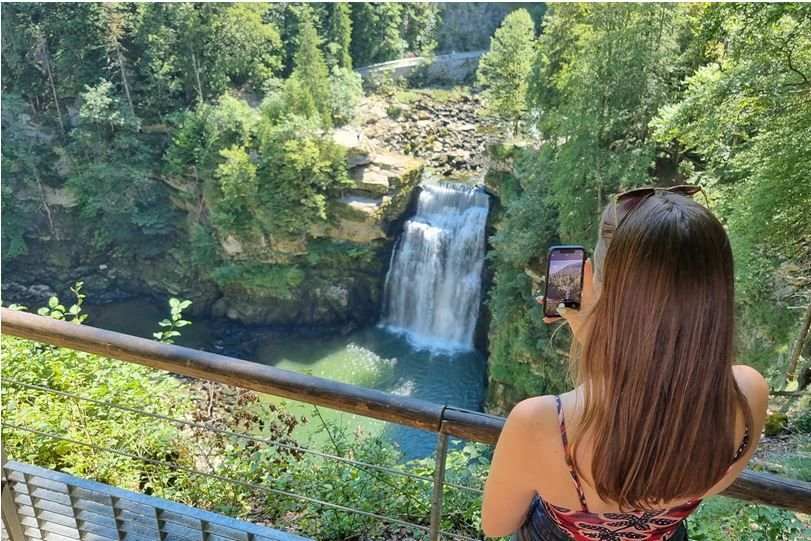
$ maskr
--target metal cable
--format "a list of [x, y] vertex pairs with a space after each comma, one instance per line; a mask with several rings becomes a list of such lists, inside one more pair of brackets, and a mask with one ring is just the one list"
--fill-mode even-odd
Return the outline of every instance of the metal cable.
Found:
[[[68, 438], [26, 427], [21, 426], [6, 422], [1, 422], [0, 426], [12, 429], [31, 433], [50, 438], [88, 447], [98, 451], [102, 451], [161, 466], [222, 481], [231, 483], [250, 488], [301, 500], [346, 512], [354, 513], [424, 531], [429, 532], [428, 527], [341, 505], [285, 491], [225, 477], [166, 462], [156, 460], [126, 452]], [[465, 541], [479, 541], [478, 539], [440, 530], [441, 535]]]
[[[233, 436], [271, 445], [290, 450], [307, 453], [349, 464], [412, 478], [427, 482], [433, 482], [433, 478], [422, 476], [377, 465], [362, 462], [284, 443], [275, 440], [253, 436], [245, 433], [226, 430], [200, 423], [174, 418], [100, 400], [81, 396], [37, 385], [21, 382], [7, 378], [0, 378], [2, 382], [52, 393], [67, 397], [78, 399], [138, 414], [157, 419], [210, 431], [225, 435]], [[444, 482], [445, 486], [451, 487], [483, 495], [483, 491], [469, 486], [452, 483]]]

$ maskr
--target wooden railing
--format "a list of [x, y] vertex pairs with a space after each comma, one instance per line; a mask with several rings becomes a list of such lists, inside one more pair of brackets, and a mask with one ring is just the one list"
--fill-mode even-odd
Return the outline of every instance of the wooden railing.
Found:
[[[81, 325], [77, 325], [33, 314], [2, 308], [2, 333], [152, 367], [187, 376], [191, 376], [382, 420], [437, 433], [441, 436], [451, 436], [482, 443], [495, 444], [505, 421], [500, 417], [442, 405], [288, 371], [252, 362]], [[745, 470], [723, 495], [805, 513], [811, 513], [811, 484], [770, 474]]]

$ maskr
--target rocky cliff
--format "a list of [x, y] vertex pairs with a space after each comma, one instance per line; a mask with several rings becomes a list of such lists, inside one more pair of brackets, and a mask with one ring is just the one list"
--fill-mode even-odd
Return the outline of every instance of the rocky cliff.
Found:
[[[159, 244], [139, 246], [137, 253], [120, 247], [97, 251], [81, 233], [81, 223], [70, 191], [44, 186], [46, 204], [27, 234], [29, 253], [4, 264], [2, 290], [4, 303], [18, 302], [35, 308], [45, 303], [51, 294], [70, 300], [69, 286], [82, 280], [91, 303], [107, 302], [134, 296], [148, 296], [164, 302], [169, 295], [192, 299], [191, 316], [225, 317], [245, 324], [320, 328], [329, 333], [376, 321], [385, 274], [396, 234], [422, 176], [423, 164], [417, 159], [377, 148], [359, 129], [336, 129], [335, 142], [347, 148], [349, 173], [354, 182], [340, 198], [328, 202], [332, 220], [294, 238], [267, 236], [213, 239], [212, 256], [220, 264], [214, 280], [194, 254], [194, 225], [199, 217], [201, 197], [199, 183], [177, 179], [164, 178], [170, 199], [186, 218], [177, 224], [177, 229]], [[18, 199], [42, 200], [42, 194], [15, 193]]]

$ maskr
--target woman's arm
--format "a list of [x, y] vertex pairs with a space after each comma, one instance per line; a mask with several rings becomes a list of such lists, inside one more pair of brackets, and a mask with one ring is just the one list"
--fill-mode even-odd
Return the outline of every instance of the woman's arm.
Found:
[[706, 496], [716, 495], [720, 493], [733, 483], [740, 473], [744, 470], [756, 451], [760, 440], [765, 421], [769, 396], [769, 391], [767, 383], [761, 374], [753, 368], [743, 365], [734, 365], [733, 370], [736, 380], [750, 407], [754, 426], [750, 427], [750, 443], [747, 449], [743, 454], [730, 468], [726, 475], [714, 486], [707, 492]]
[[555, 411], [554, 398], [547, 396], [527, 399], [515, 406], [509, 415], [497, 443], [484, 491], [482, 509], [482, 528], [486, 536], [496, 537], [509, 535], [516, 531], [525, 521], [531, 503], [536, 493], [539, 470], [539, 464], [546, 459], [540, 452], [537, 443], [548, 431], [549, 420], [556, 421], [556, 416], [550, 415], [549, 410]]

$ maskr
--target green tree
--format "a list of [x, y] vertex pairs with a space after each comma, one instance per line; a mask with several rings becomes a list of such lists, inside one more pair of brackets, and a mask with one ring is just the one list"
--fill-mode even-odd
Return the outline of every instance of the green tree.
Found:
[[359, 66], [396, 59], [401, 57], [407, 45], [400, 33], [404, 3], [378, 3], [360, 2], [352, 4], [352, 19], [353, 23], [351, 45], [352, 58], [354, 65]]
[[357, 104], [363, 95], [361, 76], [350, 69], [335, 66], [329, 76], [330, 102], [331, 113], [335, 124], [339, 126], [350, 122], [354, 118]]
[[546, 166], [550, 171], [551, 190], [547, 203], [559, 208], [561, 241], [589, 245], [595, 242], [599, 216], [611, 193], [653, 181], [670, 182], [672, 174], [657, 168], [657, 144], [650, 134], [649, 123], [659, 107], [676, 95], [679, 86], [672, 67], [680, 63], [682, 48], [679, 38], [687, 24], [686, 7], [672, 4], [625, 4], [613, 6], [597, 4], [562, 4], [551, 6], [546, 16], [529, 94], [530, 107], [537, 119], [541, 139], [556, 150]]
[[81, 96], [82, 104], [79, 111], [80, 125], [71, 132], [69, 150], [72, 166], [66, 186], [76, 194], [83, 223], [94, 245], [100, 247], [130, 245], [147, 246], [146, 252], [158, 249], [154, 243], [144, 243], [144, 236], [152, 238], [170, 233], [175, 214], [169, 202], [164, 185], [152, 175], [152, 167], [156, 160], [155, 152], [137, 137], [140, 122], [114, 93], [112, 82], [101, 80], [95, 87], [87, 87]]
[[407, 45], [408, 49], [422, 56], [431, 55], [437, 46], [437, 33], [440, 22], [439, 6], [435, 3], [427, 2], [409, 2], [403, 4], [401, 28], [400, 32]]
[[333, 3], [327, 4], [328, 14], [328, 23], [326, 37], [327, 58], [330, 65], [352, 70], [352, 61], [350, 50], [352, 31], [351, 8], [348, 3]]
[[708, 5], [701, 14], [700, 30], [694, 44], [705, 61], [686, 81], [686, 90], [681, 100], [662, 108], [653, 125], [670, 158], [678, 165], [680, 174], [711, 189], [713, 209], [726, 221], [736, 261], [738, 293], [743, 323], [758, 332], [740, 333], [745, 342], [740, 349], [765, 372], [793, 341], [803, 313], [791, 314], [786, 305], [807, 305], [811, 300], [811, 277], [807, 271], [811, 264], [811, 190], [806, 164], [811, 153], [811, 110], [807, 97], [811, 89], [811, 8], [800, 4], [752, 5]]
[[281, 38], [277, 28], [272, 24], [266, 23], [263, 19], [266, 7], [260, 4], [239, 3], [229, 5], [213, 20], [216, 49], [212, 43], [212, 51], [217, 51], [214, 69], [226, 73], [232, 85], [240, 86], [246, 85], [255, 90], [259, 90], [265, 81], [279, 72], [282, 66], [281, 57]]
[[513, 129], [513, 134], [517, 135], [520, 121], [526, 113], [526, 95], [529, 77], [532, 66], [535, 38], [534, 22], [526, 10], [521, 9], [510, 13], [504, 20], [492, 39], [490, 50], [482, 56], [477, 72], [477, 83], [485, 87], [484, 97], [487, 111], [511, 122]]
[[307, 230], [311, 223], [328, 220], [327, 197], [336, 195], [342, 188], [351, 184], [347, 174], [345, 150], [335, 144], [329, 134], [324, 134], [321, 126], [313, 120], [291, 115], [278, 125], [266, 124], [260, 131], [259, 154], [262, 159], [258, 172], [260, 188], [257, 204], [257, 219], [279, 233], [284, 234], [297, 234]]
[[549, 246], [557, 244], [558, 215], [555, 207], [546, 203], [549, 193], [549, 172], [544, 166], [554, 150], [544, 146], [539, 152], [530, 149], [508, 148], [508, 157], [514, 165], [511, 171], [491, 176], [488, 183], [498, 190], [504, 210], [496, 216], [498, 231], [491, 239], [494, 249], [488, 256], [494, 272], [493, 284], [486, 302], [491, 316], [488, 336], [490, 343], [489, 369], [488, 410], [501, 414], [507, 414], [512, 405], [529, 396], [546, 393], [557, 393], [566, 388], [568, 337], [561, 333], [553, 334], [553, 329], [544, 324], [542, 309], [534, 300], [537, 284], [526, 271], [531, 268], [541, 273], [545, 263], [541, 258]]
[[304, 18], [301, 25], [299, 47], [295, 57], [295, 65], [291, 78], [296, 85], [295, 92], [300, 95], [299, 100], [306, 104], [302, 113], [306, 113], [314, 108], [320, 116], [321, 122], [326, 126], [332, 126], [332, 113], [330, 105], [329, 73], [324, 56], [320, 49], [321, 40], [310, 18]]
[[2, 170], [2, 247], [2, 257], [5, 262], [28, 252], [28, 245], [25, 239], [25, 234], [34, 233], [38, 236], [59, 238], [59, 232], [55, 225], [55, 218], [44, 191], [60, 179], [54, 179], [51, 170], [54, 162], [58, 159], [52, 147], [53, 138], [32, 123], [31, 110], [18, 94], [6, 92], [2, 96], [2, 159], [0, 163]]

